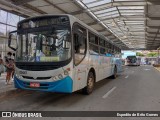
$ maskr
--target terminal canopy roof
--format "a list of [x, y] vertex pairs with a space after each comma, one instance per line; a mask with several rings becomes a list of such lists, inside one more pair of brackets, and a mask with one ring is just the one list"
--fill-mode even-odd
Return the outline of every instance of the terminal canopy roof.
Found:
[[13, 13], [26, 17], [35, 16], [43, 14], [69, 14], [73, 15], [93, 28], [108, 38], [122, 49], [126, 50], [127, 49], [149, 49], [147, 50], [157, 49], [160, 45], [160, 33], [159, 35], [160, 27], [160, 0], [0, 0], [0, 9], [6, 10]]

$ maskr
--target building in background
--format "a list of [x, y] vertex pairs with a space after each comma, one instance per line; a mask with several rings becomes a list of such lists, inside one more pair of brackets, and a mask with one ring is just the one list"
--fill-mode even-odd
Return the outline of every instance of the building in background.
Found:
[[16, 26], [19, 21], [24, 19], [25, 18], [11, 13], [10, 12], [6, 12], [6, 11], [0, 9], [0, 54], [2, 55], [2, 59], [5, 55], [6, 57], [7, 52], [11, 51], [12, 50], [8, 48], [8, 33], [11, 31], [13, 31], [17, 29], [17, 26]]

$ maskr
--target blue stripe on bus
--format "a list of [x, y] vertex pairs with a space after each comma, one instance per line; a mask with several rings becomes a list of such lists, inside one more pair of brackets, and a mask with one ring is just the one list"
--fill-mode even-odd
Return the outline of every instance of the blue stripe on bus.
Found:
[[30, 90], [46, 91], [47, 92], [57, 92], [68, 93], [72, 93], [73, 84], [73, 80], [68, 76], [66, 77], [61, 80], [53, 82], [42, 82], [38, 81], [36, 82], [40, 83], [40, 87], [36, 88], [34, 88], [30, 87], [30, 82], [24, 81], [21, 80], [16, 77], [14, 77], [14, 84], [16, 88]]

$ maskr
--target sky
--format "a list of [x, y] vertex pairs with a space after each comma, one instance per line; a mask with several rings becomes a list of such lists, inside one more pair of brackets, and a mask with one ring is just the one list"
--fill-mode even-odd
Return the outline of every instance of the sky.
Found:
[[132, 55], [136, 55], [136, 52], [138, 51], [122, 51], [123, 54], [122, 57], [124, 60], [127, 56]]

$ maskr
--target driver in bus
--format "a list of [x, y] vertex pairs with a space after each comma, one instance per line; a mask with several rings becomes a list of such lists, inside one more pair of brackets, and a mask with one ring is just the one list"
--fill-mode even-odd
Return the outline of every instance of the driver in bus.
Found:
[[50, 46], [50, 51], [52, 56], [56, 56], [57, 55], [57, 51], [55, 50], [57, 50], [56, 41], [58, 40], [56, 36], [55, 38], [55, 34], [51, 39], [50, 37], [50, 40], [52, 44]]

